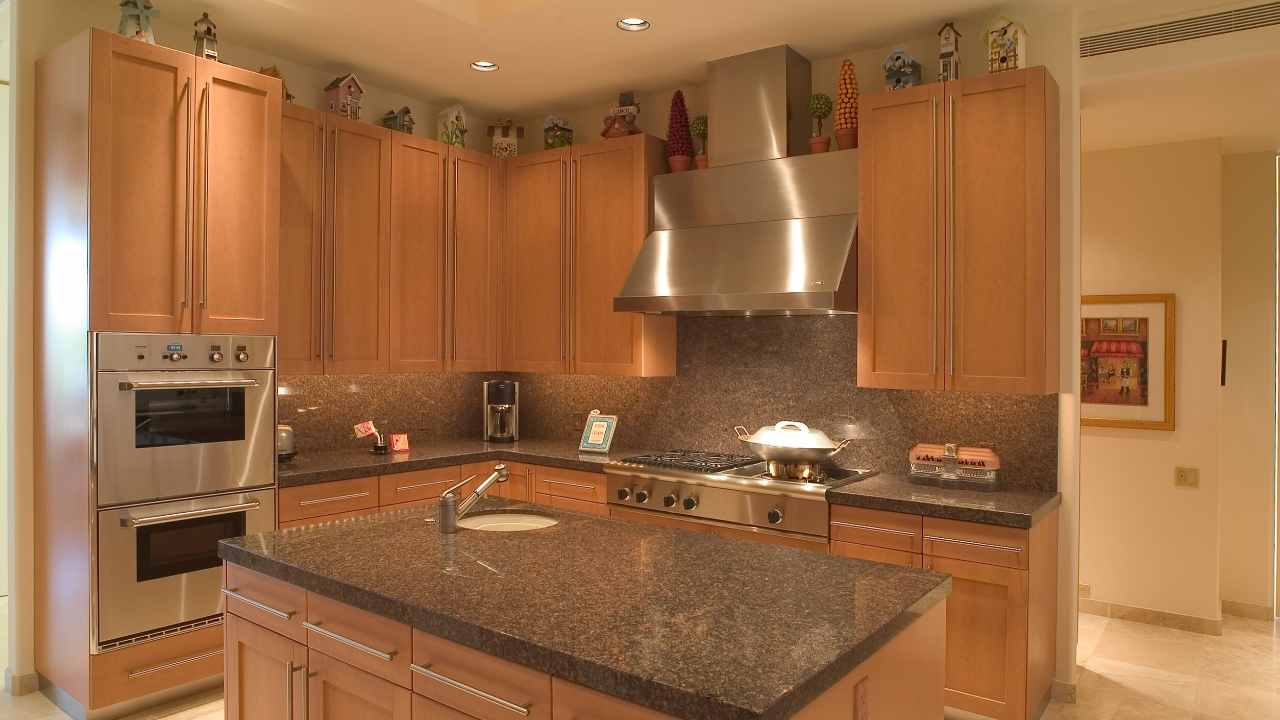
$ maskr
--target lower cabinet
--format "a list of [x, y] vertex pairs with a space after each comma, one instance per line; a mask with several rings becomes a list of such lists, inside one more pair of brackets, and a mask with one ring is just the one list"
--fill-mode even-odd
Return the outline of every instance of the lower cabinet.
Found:
[[307, 720], [410, 720], [413, 716], [411, 691], [341, 662], [311, 648], [307, 656]]
[[225, 618], [224, 662], [225, 666], [225, 708], [227, 720], [256, 720], [260, 718], [284, 718], [290, 720], [305, 720], [308, 659], [306, 646], [229, 613]]
[[923, 567], [923, 560], [922, 555], [905, 551], [832, 540], [830, 550], [831, 554], [841, 556], [909, 567], [919, 568]]
[[532, 489], [531, 498], [532, 502], [560, 509], [608, 517], [609, 511], [606, 502], [606, 480], [604, 474], [542, 466], [528, 466], [528, 475]]

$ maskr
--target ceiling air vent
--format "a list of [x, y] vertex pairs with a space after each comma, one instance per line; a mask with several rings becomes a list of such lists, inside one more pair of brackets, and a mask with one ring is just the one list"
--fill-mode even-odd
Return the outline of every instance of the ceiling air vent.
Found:
[[1084, 58], [1213, 36], [1276, 25], [1280, 25], [1280, 1], [1146, 26], [1082, 37], [1080, 41], [1080, 56]]

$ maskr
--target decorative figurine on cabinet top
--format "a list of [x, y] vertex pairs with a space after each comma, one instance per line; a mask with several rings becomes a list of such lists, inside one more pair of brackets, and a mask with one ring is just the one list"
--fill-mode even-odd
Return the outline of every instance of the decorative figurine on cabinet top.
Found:
[[689, 169], [692, 162], [694, 150], [689, 118], [682, 90], [676, 90], [672, 97], [670, 109], [666, 148], [670, 172], [681, 172]]
[[1022, 26], [1005, 18], [1001, 18], [988, 32], [988, 71], [992, 74], [1025, 68], [1027, 60], [1026, 39], [1026, 31]]
[[283, 96], [285, 101], [291, 103], [295, 100], [295, 96], [290, 92], [287, 84], [277, 65], [259, 67], [258, 73], [270, 77], [281, 79]]
[[518, 153], [518, 141], [523, 138], [524, 130], [523, 126], [513, 126], [513, 121], [509, 119], [498, 120], [495, 125], [488, 126], [487, 132], [492, 141], [492, 154], [498, 158], [514, 158]]
[[920, 63], [909, 55], [904, 48], [898, 47], [891, 52], [883, 63], [883, 67], [886, 77], [886, 86], [891, 90], [899, 90], [920, 84], [922, 80], [922, 67]]
[[466, 148], [467, 114], [462, 105], [456, 104], [439, 113], [437, 117], [437, 139], [447, 144], [462, 148]]
[[384, 127], [412, 135], [415, 124], [410, 108], [405, 106], [397, 110], [390, 110], [380, 119], [379, 124]]
[[325, 89], [328, 102], [328, 111], [356, 121], [360, 118], [361, 100], [364, 93], [363, 87], [355, 75], [350, 73], [334, 79]]
[[195, 45], [194, 54], [198, 57], [215, 61], [218, 60], [216, 25], [210, 18], [206, 11], [193, 25], [195, 29], [193, 38]]
[[640, 130], [636, 125], [640, 109], [633, 92], [620, 93], [618, 103], [603, 120], [604, 128], [601, 133], [601, 137], [608, 138], [621, 137], [634, 134], [638, 134]]
[[858, 110], [859, 92], [855, 67], [851, 60], [846, 59], [842, 63], [838, 82], [836, 112], [834, 124], [837, 146], [842, 149], [858, 148]]
[[118, 34], [143, 41], [153, 45], [157, 43], [155, 38], [151, 23], [151, 16], [156, 12], [151, 0], [121, 0], [119, 6], [121, 14], [118, 29]]
[[939, 65], [939, 81], [952, 81], [959, 79], [959, 54], [958, 43], [961, 35], [952, 22], [946, 22], [938, 32], [940, 42]]
[[566, 119], [553, 115], [548, 115], [544, 121], [544, 149], [552, 149], [571, 146], [573, 141], [574, 132], [570, 124]]

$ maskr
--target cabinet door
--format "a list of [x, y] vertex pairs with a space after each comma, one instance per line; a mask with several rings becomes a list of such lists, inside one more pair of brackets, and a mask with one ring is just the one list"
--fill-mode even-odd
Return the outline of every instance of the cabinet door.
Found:
[[280, 372], [302, 374], [323, 372], [321, 330], [324, 181], [324, 114], [293, 104], [283, 106], [281, 136], [279, 322], [277, 345], [277, 366]]
[[569, 148], [562, 148], [517, 157], [509, 163], [507, 228], [504, 257], [504, 275], [507, 285], [507, 320], [505, 324], [504, 369], [518, 372], [563, 373], [568, 371], [568, 312], [567, 253]]
[[860, 387], [911, 389], [943, 389], [944, 258], [942, 177], [943, 123], [942, 84], [933, 84], [864, 97], [861, 114], [859, 266], [858, 273], [859, 309], [857, 355], [857, 382]]
[[[103, 32], [93, 32], [90, 51], [89, 163], [90, 279], [90, 329], [95, 331], [186, 332], [191, 331], [193, 200], [191, 182], [192, 123], [195, 88], [195, 59], [189, 55]], [[84, 258], [65, 258], [66, 263], [84, 263]]]
[[389, 370], [389, 281], [390, 245], [391, 130], [332, 115], [327, 117], [328, 148], [325, 277], [326, 310], [325, 373], [369, 373]]
[[445, 200], [444, 174], [446, 149], [443, 144], [403, 133], [392, 132], [390, 264], [389, 268], [390, 370], [397, 372], [440, 371], [445, 367], [445, 226], [443, 209]]
[[646, 376], [675, 374], [675, 319], [639, 313], [622, 313], [613, 311], [613, 300], [622, 287], [650, 229], [651, 208], [650, 179], [663, 162], [661, 141], [643, 134], [573, 147], [572, 184], [574, 193], [571, 244], [572, 312], [571, 371], [582, 374]]
[[307, 650], [305, 646], [234, 615], [226, 615], [224, 622], [225, 708], [227, 720], [253, 720], [279, 718], [290, 720], [306, 720]]
[[199, 193], [198, 242], [193, 269], [198, 298], [197, 331], [208, 333], [276, 334], [279, 290], [279, 199], [281, 108], [281, 80], [202, 58], [197, 63], [197, 87], [200, 91], [200, 114], [197, 121], [196, 186]]
[[309, 678], [307, 684], [308, 703], [307, 720], [411, 720], [412, 695], [411, 691], [343, 663], [315, 650], [309, 650], [308, 655]]
[[503, 208], [501, 163], [493, 156], [450, 147], [450, 282], [449, 368], [458, 372], [477, 372], [497, 369], [497, 342], [500, 287], [498, 281], [498, 255]]
[[1028, 603], [1028, 576], [1025, 571], [958, 560], [925, 557], [925, 567], [953, 575], [953, 589], [947, 603], [946, 675], [946, 705], [1003, 720], [1024, 720], [1026, 704]]
[[948, 359], [949, 387], [969, 391], [1033, 393], [1057, 391], [1058, 292], [1056, 90], [1042, 67], [1029, 70], [967, 79], [946, 85], [949, 144], [948, 212], [950, 216], [948, 290], [951, 305]]

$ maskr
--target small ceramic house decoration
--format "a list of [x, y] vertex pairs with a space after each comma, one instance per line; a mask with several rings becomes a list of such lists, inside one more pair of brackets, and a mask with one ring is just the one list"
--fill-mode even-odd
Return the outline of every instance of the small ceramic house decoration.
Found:
[[573, 141], [573, 130], [566, 119], [549, 114], [544, 121], [544, 149], [551, 149], [571, 146]]
[[193, 25], [195, 29], [193, 38], [195, 43], [194, 53], [197, 57], [217, 61], [218, 57], [216, 29], [216, 25], [210, 18], [206, 11]]
[[379, 120], [379, 124], [384, 127], [412, 135], [415, 124], [411, 111], [406, 105], [398, 110], [390, 110]]
[[513, 121], [509, 119], [500, 120], [494, 125], [488, 126], [487, 132], [492, 141], [492, 154], [499, 158], [512, 158], [518, 154], [518, 141], [524, 136], [524, 128], [520, 126], [513, 126]]
[[1016, 23], [1002, 17], [988, 33], [988, 73], [996, 73], [1025, 68], [1027, 55], [1026, 46], [1026, 33], [1024, 28]]
[[882, 64], [886, 77], [886, 86], [891, 90], [899, 90], [912, 86], [920, 84], [922, 77], [922, 67], [920, 63], [906, 53], [905, 49], [900, 47], [894, 49]]
[[462, 105], [458, 104], [445, 109], [437, 117], [437, 139], [444, 143], [464, 148], [466, 147], [467, 115]]
[[360, 82], [354, 74], [347, 74], [336, 78], [325, 88], [329, 112], [335, 113], [357, 121], [360, 117], [360, 105], [364, 90]]
[[284, 101], [292, 103], [296, 97], [289, 91], [288, 86], [279, 69], [276, 65], [260, 67], [257, 73], [270, 77], [281, 79]]
[[952, 22], [947, 22], [938, 32], [940, 44], [939, 59], [939, 81], [951, 81], [959, 78], [959, 60], [958, 43], [961, 35]]
[[636, 125], [640, 108], [633, 92], [624, 92], [619, 95], [618, 106], [614, 107], [604, 119], [604, 128], [601, 133], [601, 137], [608, 138], [620, 137], [640, 133], [641, 131]]
[[119, 6], [121, 14], [117, 33], [123, 36], [142, 40], [152, 45], [156, 44], [155, 38], [151, 23], [151, 18], [155, 11], [151, 0], [121, 0]]

